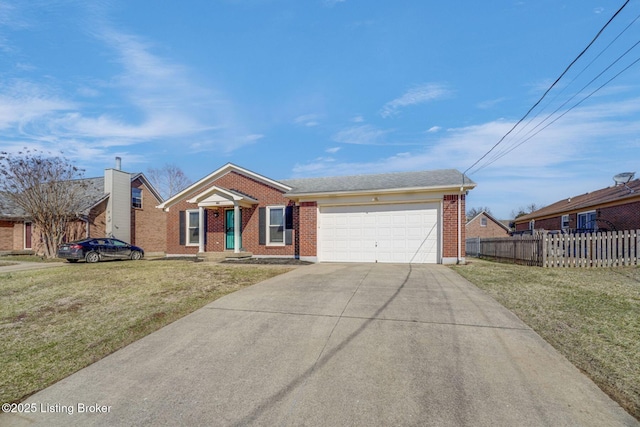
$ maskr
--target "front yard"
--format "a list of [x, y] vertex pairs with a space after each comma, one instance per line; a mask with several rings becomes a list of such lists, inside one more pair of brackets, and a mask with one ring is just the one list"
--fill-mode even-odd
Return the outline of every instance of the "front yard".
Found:
[[0, 274], [0, 403], [17, 402], [82, 368], [207, 304], [229, 293], [290, 270], [287, 266], [230, 266], [190, 261], [163, 260], [159, 261], [140, 261], [108, 262], [96, 264], [61, 264], [59, 268]]
[[640, 419], [640, 268], [635, 267], [608, 269], [551, 268], [530, 267], [471, 259], [469, 264], [452, 267], [460, 274], [495, 298], [499, 302], [517, 315], [575, 365], [593, 379], [595, 383], [635, 417]]

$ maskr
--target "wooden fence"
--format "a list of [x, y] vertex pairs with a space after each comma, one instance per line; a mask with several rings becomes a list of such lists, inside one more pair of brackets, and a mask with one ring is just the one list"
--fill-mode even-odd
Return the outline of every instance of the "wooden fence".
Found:
[[471, 238], [466, 240], [466, 252], [468, 256], [482, 257], [507, 262], [547, 267], [601, 267], [634, 266], [640, 265], [640, 230], [625, 230], [627, 231], [571, 234], [557, 234], [546, 232], [537, 233], [533, 235], [515, 236], [507, 238]]

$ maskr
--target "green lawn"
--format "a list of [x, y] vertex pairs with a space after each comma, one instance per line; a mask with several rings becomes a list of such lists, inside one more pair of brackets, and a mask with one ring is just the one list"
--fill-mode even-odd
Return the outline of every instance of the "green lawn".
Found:
[[290, 270], [284, 266], [221, 265], [212, 263], [171, 260], [156, 261], [130, 261], [89, 264], [61, 264], [59, 268], [0, 274], [0, 403], [17, 402], [82, 368], [207, 304], [229, 293]]
[[495, 298], [499, 302], [517, 315], [580, 369], [593, 379], [596, 384], [633, 415], [640, 420], [640, 268], [632, 267], [624, 268], [572, 269], [531, 267], [471, 259], [468, 265], [452, 267], [460, 274]]

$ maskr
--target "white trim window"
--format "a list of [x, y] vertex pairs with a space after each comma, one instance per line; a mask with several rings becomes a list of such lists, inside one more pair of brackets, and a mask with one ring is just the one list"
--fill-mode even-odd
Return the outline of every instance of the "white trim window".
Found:
[[480, 220], [480, 226], [483, 227], [487, 227], [487, 218], [485, 217], [481, 217]]
[[186, 242], [186, 246], [199, 246], [199, 210], [187, 210], [186, 213], [186, 221], [185, 221], [187, 241]]
[[577, 228], [581, 230], [597, 230], [596, 211], [592, 210], [587, 212], [579, 213], [577, 216]]
[[285, 206], [268, 206], [266, 212], [267, 227], [266, 228], [267, 245], [274, 246], [285, 246]]
[[569, 229], [569, 215], [567, 214], [561, 216], [561, 228], [564, 232], [565, 231]]

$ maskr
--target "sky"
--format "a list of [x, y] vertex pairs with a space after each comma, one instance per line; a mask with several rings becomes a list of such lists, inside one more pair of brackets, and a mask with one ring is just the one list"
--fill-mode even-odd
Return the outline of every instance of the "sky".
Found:
[[[467, 208], [486, 207], [499, 219], [507, 219], [518, 209], [533, 204], [539, 206], [612, 185], [616, 173], [640, 171], [640, 62], [640, 47], [633, 46], [640, 41], [640, 0], [631, 0], [523, 122], [514, 127], [623, 4], [624, 0], [464, 0], [456, 2], [413, 0], [199, 0], [179, 1], [123, 0], [0, 0], [0, 151], [16, 152], [26, 147], [63, 155], [85, 170], [86, 177], [100, 176], [121, 157], [124, 171], [142, 172], [168, 164], [177, 165], [194, 182], [229, 162], [274, 179], [413, 171], [455, 168], [478, 184], [468, 195]], [[497, 143], [495, 150], [480, 160]]]

